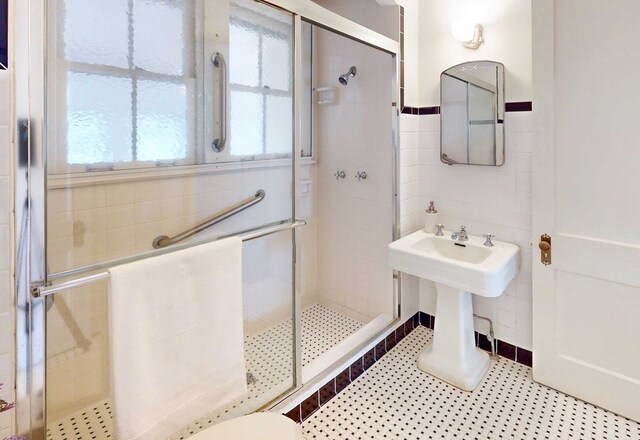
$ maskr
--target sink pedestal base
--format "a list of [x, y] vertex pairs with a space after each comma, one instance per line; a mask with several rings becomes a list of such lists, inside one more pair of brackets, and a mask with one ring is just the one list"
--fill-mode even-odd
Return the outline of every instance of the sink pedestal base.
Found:
[[475, 389], [490, 366], [490, 359], [488, 354], [475, 346], [472, 303], [472, 295], [469, 291], [460, 290], [436, 282], [437, 291], [436, 322], [432, 343], [418, 357], [418, 368], [450, 384], [467, 391]]

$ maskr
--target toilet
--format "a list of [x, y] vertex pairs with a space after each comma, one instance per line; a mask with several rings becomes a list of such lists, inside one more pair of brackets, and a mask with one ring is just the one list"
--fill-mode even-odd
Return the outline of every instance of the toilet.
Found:
[[302, 431], [301, 426], [285, 416], [279, 414], [264, 412], [266, 413], [257, 413], [233, 419], [219, 424], [200, 432], [189, 438], [189, 440], [303, 440]]

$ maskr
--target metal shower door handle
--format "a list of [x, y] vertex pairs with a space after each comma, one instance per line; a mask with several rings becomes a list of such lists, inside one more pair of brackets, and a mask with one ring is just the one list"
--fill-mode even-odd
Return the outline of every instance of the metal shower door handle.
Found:
[[213, 140], [211, 147], [215, 152], [220, 152], [224, 150], [226, 142], [227, 116], [227, 65], [221, 52], [214, 52], [211, 57], [211, 61], [214, 67], [220, 68], [219, 91], [220, 132], [220, 137]]

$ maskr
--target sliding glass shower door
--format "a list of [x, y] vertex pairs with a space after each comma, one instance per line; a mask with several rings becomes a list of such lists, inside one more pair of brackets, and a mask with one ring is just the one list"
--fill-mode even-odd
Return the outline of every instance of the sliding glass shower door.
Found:
[[[294, 235], [290, 226], [294, 223], [293, 44], [293, 17], [289, 13], [249, 0], [114, 0], [58, 0], [49, 2], [46, 17], [48, 32], [46, 94], [47, 215], [46, 234], [48, 280], [55, 285], [106, 271], [110, 267], [150, 256], [157, 248], [238, 234], [248, 239], [243, 244], [243, 317], [248, 393], [240, 400], [224, 408], [211, 407], [211, 413], [176, 434], [176, 439], [218, 422], [256, 410], [296, 386], [294, 330]], [[48, 296], [46, 327], [46, 411], [48, 439], [107, 438], [112, 433], [109, 313], [107, 283], [102, 279]], [[185, 239], [184, 232], [222, 214], [224, 219]], [[201, 292], [212, 296], [221, 292]]]

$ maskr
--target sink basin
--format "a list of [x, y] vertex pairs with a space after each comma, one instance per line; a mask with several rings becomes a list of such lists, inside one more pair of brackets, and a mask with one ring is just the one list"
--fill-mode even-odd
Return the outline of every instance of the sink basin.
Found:
[[494, 247], [483, 246], [484, 238], [469, 235], [469, 240], [463, 243], [458, 243], [450, 238], [451, 232], [439, 237], [423, 231], [418, 231], [389, 244], [389, 266], [396, 270], [480, 295], [490, 297], [499, 296], [515, 276], [519, 266], [519, 247], [513, 244], [494, 240]]
[[472, 294], [488, 297], [500, 296], [515, 276], [519, 267], [519, 247], [510, 243], [495, 241], [492, 247], [484, 246], [484, 239], [470, 234], [468, 241], [460, 242], [451, 239], [451, 232], [444, 232], [445, 236], [438, 236], [421, 230], [391, 243], [388, 250], [389, 264], [393, 269], [436, 282], [437, 291], [436, 316], [437, 320], [432, 341], [418, 357], [418, 368], [466, 391], [475, 389], [490, 366], [489, 355], [475, 346]]

